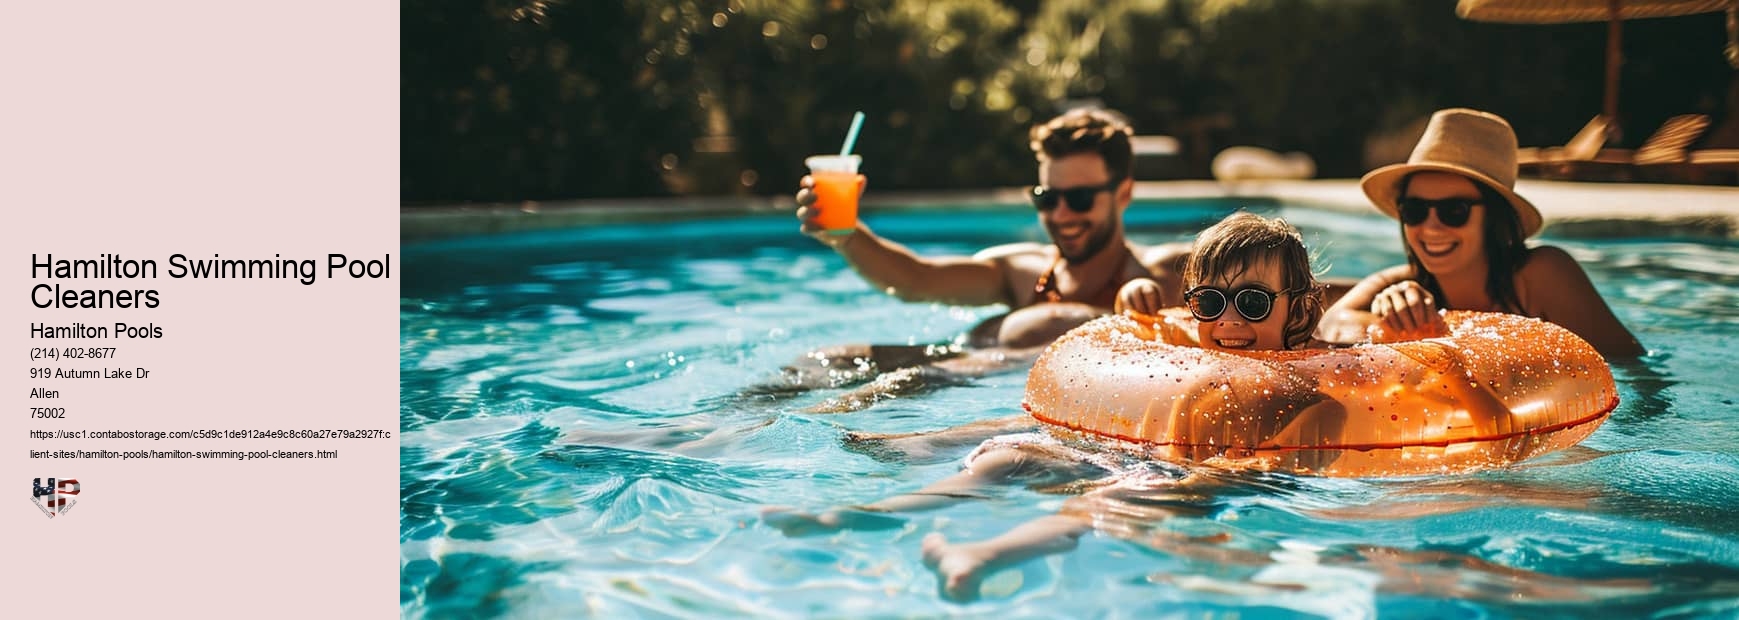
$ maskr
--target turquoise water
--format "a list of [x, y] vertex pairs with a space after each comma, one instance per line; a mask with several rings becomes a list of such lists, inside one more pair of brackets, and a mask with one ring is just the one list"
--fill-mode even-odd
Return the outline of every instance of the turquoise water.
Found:
[[[1001, 309], [903, 303], [868, 287], [836, 255], [797, 233], [789, 215], [602, 226], [563, 231], [405, 245], [401, 311], [401, 606], [412, 616], [621, 617], [1018, 615], [1048, 617], [1431, 617], [1734, 616], [1739, 610], [1739, 399], [1728, 360], [1739, 347], [1739, 245], [1663, 239], [1595, 241], [1547, 238], [1580, 259], [1618, 314], [1653, 353], [1614, 369], [1623, 400], [1611, 419], [1580, 447], [1500, 471], [1398, 480], [1340, 480], [1278, 475], [1210, 474], [1208, 486], [1183, 489], [1161, 502], [1171, 514], [1112, 517], [1073, 552], [1028, 562], [989, 577], [975, 603], [946, 602], [920, 558], [920, 539], [936, 531], [955, 541], [981, 540], [1059, 508], [1069, 495], [1014, 488], [948, 509], [911, 515], [893, 529], [790, 538], [759, 520], [765, 506], [823, 507], [861, 503], [924, 486], [958, 471], [965, 448], [918, 460], [879, 459], [844, 447], [844, 430], [919, 431], [1020, 412], [1023, 373], [996, 375], [839, 416], [801, 413], [836, 390], [777, 400], [736, 396], [811, 348], [848, 342], [921, 343], [944, 341]], [[1010, 209], [878, 213], [868, 217], [876, 230], [925, 254], [964, 254], [995, 243], [1043, 239], [1029, 211]], [[1391, 220], [1273, 205], [1252, 208], [1299, 225], [1331, 276], [1355, 277], [1402, 260]], [[1185, 239], [1228, 212], [1233, 204], [1137, 204], [1129, 213], [1131, 237], [1146, 243]]]

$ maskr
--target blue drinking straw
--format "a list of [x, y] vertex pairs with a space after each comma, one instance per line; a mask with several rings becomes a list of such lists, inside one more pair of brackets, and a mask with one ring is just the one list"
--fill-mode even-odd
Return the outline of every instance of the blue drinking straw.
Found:
[[845, 156], [850, 154], [855, 144], [865, 117], [861, 111], [857, 111], [854, 115], [851, 125], [840, 152], [840, 156]]

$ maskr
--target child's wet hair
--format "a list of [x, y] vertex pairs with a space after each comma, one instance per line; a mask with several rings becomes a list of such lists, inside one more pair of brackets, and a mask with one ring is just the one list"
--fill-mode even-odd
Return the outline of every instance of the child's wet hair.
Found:
[[1254, 267], [1271, 261], [1279, 267], [1284, 292], [1290, 293], [1291, 298], [1284, 328], [1286, 349], [1294, 349], [1309, 341], [1324, 311], [1322, 287], [1312, 269], [1308, 251], [1298, 230], [1281, 219], [1264, 217], [1240, 210], [1199, 233], [1185, 264], [1183, 280], [1186, 289], [1201, 285], [1216, 277], [1234, 280]]

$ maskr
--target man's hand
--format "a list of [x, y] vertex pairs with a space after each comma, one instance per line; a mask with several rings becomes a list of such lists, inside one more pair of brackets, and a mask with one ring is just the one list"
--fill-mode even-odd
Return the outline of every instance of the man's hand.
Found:
[[[800, 220], [802, 233], [832, 247], [839, 247], [856, 235], [855, 231], [850, 235], [829, 234], [817, 221], [822, 209], [815, 204], [817, 194], [813, 191], [814, 179], [806, 174], [800, 181], [800, 188], [795, 197], [798, 207], [796, 217]], [[860, 181], [860, 188], [866, 184]]]

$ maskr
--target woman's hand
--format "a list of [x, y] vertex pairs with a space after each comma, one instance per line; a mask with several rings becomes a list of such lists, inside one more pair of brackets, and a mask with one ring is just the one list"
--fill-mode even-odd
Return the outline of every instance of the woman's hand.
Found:
[[1154, 280], [1147, 278], [1137, 278], [1127, 283], [1120, 288], [1117, 295], [1115, 311], [1120, 314], [1126, 310], [1148, 315], [1156, 315], [1162, 306], [1162, 294], [1159, 284]]
[[1389, 286], [1377, 294], [1371, 306], [1371, 312], [1377, 316], [1388, 332], [1426, 337], [1447, 333], [1448, 329], [1431, 294], [1414, 280], [1406, 280]]

